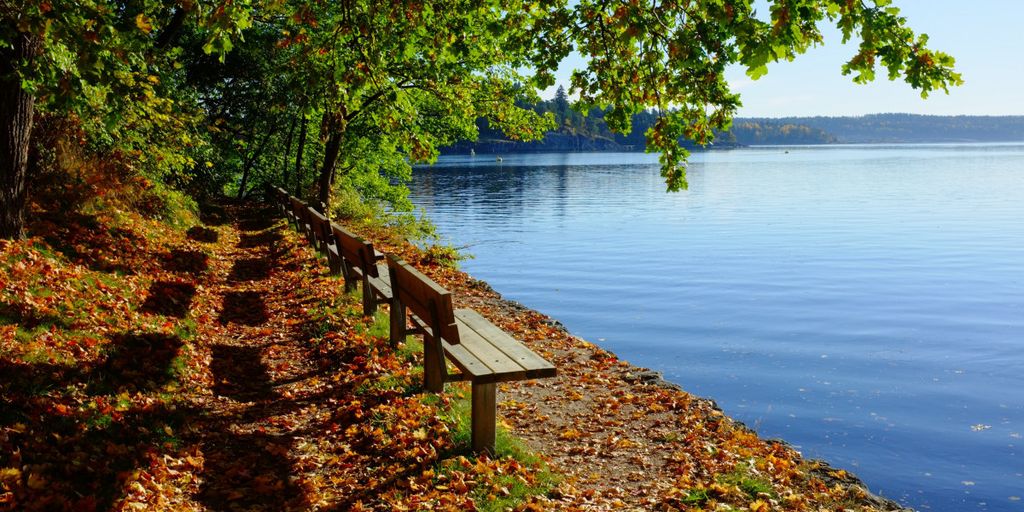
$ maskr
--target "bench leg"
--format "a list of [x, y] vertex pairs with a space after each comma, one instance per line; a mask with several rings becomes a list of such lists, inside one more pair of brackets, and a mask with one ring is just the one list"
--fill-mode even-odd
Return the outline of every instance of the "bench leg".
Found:
[[405, 338], [405, 328], [406, 322], [404, 306], [396, 298], [392, 302], [390, 308], [389, 321], [390, 319], [389, 339], [391, 346], [394, 347]]
[[473, 383], [472, 388], [471, 439], [472, 451], [477, 452], [487, 452], [493, 455], [495, 450], [496, 430], [496, 383], [479, 384]]
[[423, 335], [424, 353], [424, 358], [423, 362], [424, 370], [424, 388], [428, 391], [438, 393], [442, 392], [444, 388], [444, 369], [442, 365], [446, 364], [442, 350], [439, 342], [429, 336]]
[[377, 307], [377, 301], [373, 289], [370, 284], [368, 279], [364, 277], [362, 284], [362, 288], [363, 316], [372, 317], [376, 311]]
[[341, 263], [339, 259], [329, 254], [328, 257], [331, 275], [336, 276], [341, 275], [342, 273]]

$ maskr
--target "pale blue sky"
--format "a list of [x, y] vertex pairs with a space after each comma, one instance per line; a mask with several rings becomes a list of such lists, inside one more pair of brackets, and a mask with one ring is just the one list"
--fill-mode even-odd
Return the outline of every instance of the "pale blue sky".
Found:
[[[902, 112], [942, 115], [1024, 115], [1024, 0], [893, 0], [915, 30], [930, 35], [930, 47], [952, 54], [965, 82], [963, 86], [951, 89], [948, 96], [940, 91], [923, 101], [918, 93], [900, 81], [889, 82], [881, 69], [875, 82], [867, 85], [854, 85], [849, 77], [841, 76], [841, 65], [855, 53], [855, 45], [840, 45], [840, 34], [835, 30], [825, 30], [825, 45], [812, 49], [792, 62], [782, 62], [771, 65], [767, 75], [756, 81], [751, 81], [740, 68], [727, 74], [730, 82], [741, 95], [743, 103], [738, 115], [745, 117], [771, 117], [827, 115], [857, 115], [885, 112]], [[579, 59], [569, 59], [558, 72], [558, 82], [567, 86], [572, 67], [580, 64]]]

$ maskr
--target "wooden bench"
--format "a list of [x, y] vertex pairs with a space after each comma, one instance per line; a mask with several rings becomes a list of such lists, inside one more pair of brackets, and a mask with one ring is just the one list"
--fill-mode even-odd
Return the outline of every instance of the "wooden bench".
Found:
[[311, 207], [308, 207], [308, 217], [318, 249], [326, 255], [331, 273], [335, 275], [342, 274], [343, 265], [335, 237], [332, 232], [331, 222], [323, 214]]
[[[424, 386], [428, 391], [441, 392], [446, 381], [469, 380], [472, 385], [472, 439], [471, 443], [473, 451], [494, 451], [496, 428], [496, 384], [501, 382], [551, 377], [556, 375], [556, 367], [471, 309], [453, 309], [452, 294], [400, 259], [388, 256], [388, 265], [393, 295], [391, 323], [392, 339], [402, 339], [407, 334], [422, 334], [424, 344]], [[447, 374], [446, 356], [461, 373], [456, 375]], [[414, 329], [407, 329], [407, 319], [411, 320]]]
[[311, 244], [315, 244], [315, 240], [308, 217], [308, 209], [306, 203], [297, 198], [290, 196], [290, 201], [293, 213], [296, 218], [297, 230], [304, 235]]
[[[389, 302], [393, 299], [387, 265], [377, 263], [382, 257], [374, 249], [371, 243], [367, 242], [336, 224], [330, 223], [331, 229], [341, 260], [341, 271], [344, 278], [346, 290], [350, 291], [354, 289], [357, 283], [362, 283], [363, 311], [365, 316], [373, 316], [380, 302]], [[392, 342], [397, 339], [393, 335]]]
[[294, 220], [290, 210], [289, 196], [285, 190], [280, 187], [273, 187], [271, 190], [271, 194], [281, 214], [283, 214], [290, 223]]

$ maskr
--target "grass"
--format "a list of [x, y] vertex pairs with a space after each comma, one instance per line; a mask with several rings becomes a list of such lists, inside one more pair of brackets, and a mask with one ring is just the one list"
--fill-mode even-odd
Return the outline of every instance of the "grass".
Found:
[[750, 467], [744, 464], [740, 464], [732, 471], [717, 478], [718, 482], [723, 484], [736, 486], [751, 498], [756, 498], [763, 494], [767, 494], [774, 498], [777, 497], [770, 482], [763, 478], [754, 475]]
[[[499, 424], [496, 435], [494, 459], [511, 459], [524, 466], [537, 469], [532, 482], [515, 475], [498, 475], [492, 478], [492, 485], [488, 488], [475, 488], [472, 495], [479, 510], [490, 512], [508, 511], [533, 496], [549, 495], [557, 486], [561, 480], [561, 476], [552, 472], [542, 458], [533, 452], [519, 439], [514, 436]], [[467, 385], [461, 383], [449, 386], [451, 398], [450, 406], [445, 412], [447, 422], [452, 425], [452, 437], [457, 451], [470, 455], [471, 429], [471, 406], [470, 393]], [[448, 467], [441, 466], [438, 474], [444, 474]]]

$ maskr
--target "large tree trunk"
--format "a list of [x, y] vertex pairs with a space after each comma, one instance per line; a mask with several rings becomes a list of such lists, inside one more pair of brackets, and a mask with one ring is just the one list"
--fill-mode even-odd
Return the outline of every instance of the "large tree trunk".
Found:
[[35, 97], [22, 89], [19, 76], [15, 71], [15, 63], [33, 60], [38, 48], [38, 40], [33, 36], [18, 34], [14, 39], [12, 48], [0, 48], [0, 237], [7, 239], [23, 237], [29, 147], [33, 121]]
[[299, 136], [298, 147], [295, 166], [295, 191], [294, 195], [297, 197], [301, 197], [301, 187], [302, 175], [301, 171], [302, 167], [302, 160], [307, 133], [308, 120], [303, 116], [301, 120], [301, 126]]
[[342, 139], [342, 134], [336, 131], [332, 131], [328, 137], [325, 148], [325, 152], [324, 159], [319, 178], [319, 194], [318, 199], [324, 210], [329, 209], [330, 195], [334, 180], [334, 176], [336, 165], [340, 150]]

